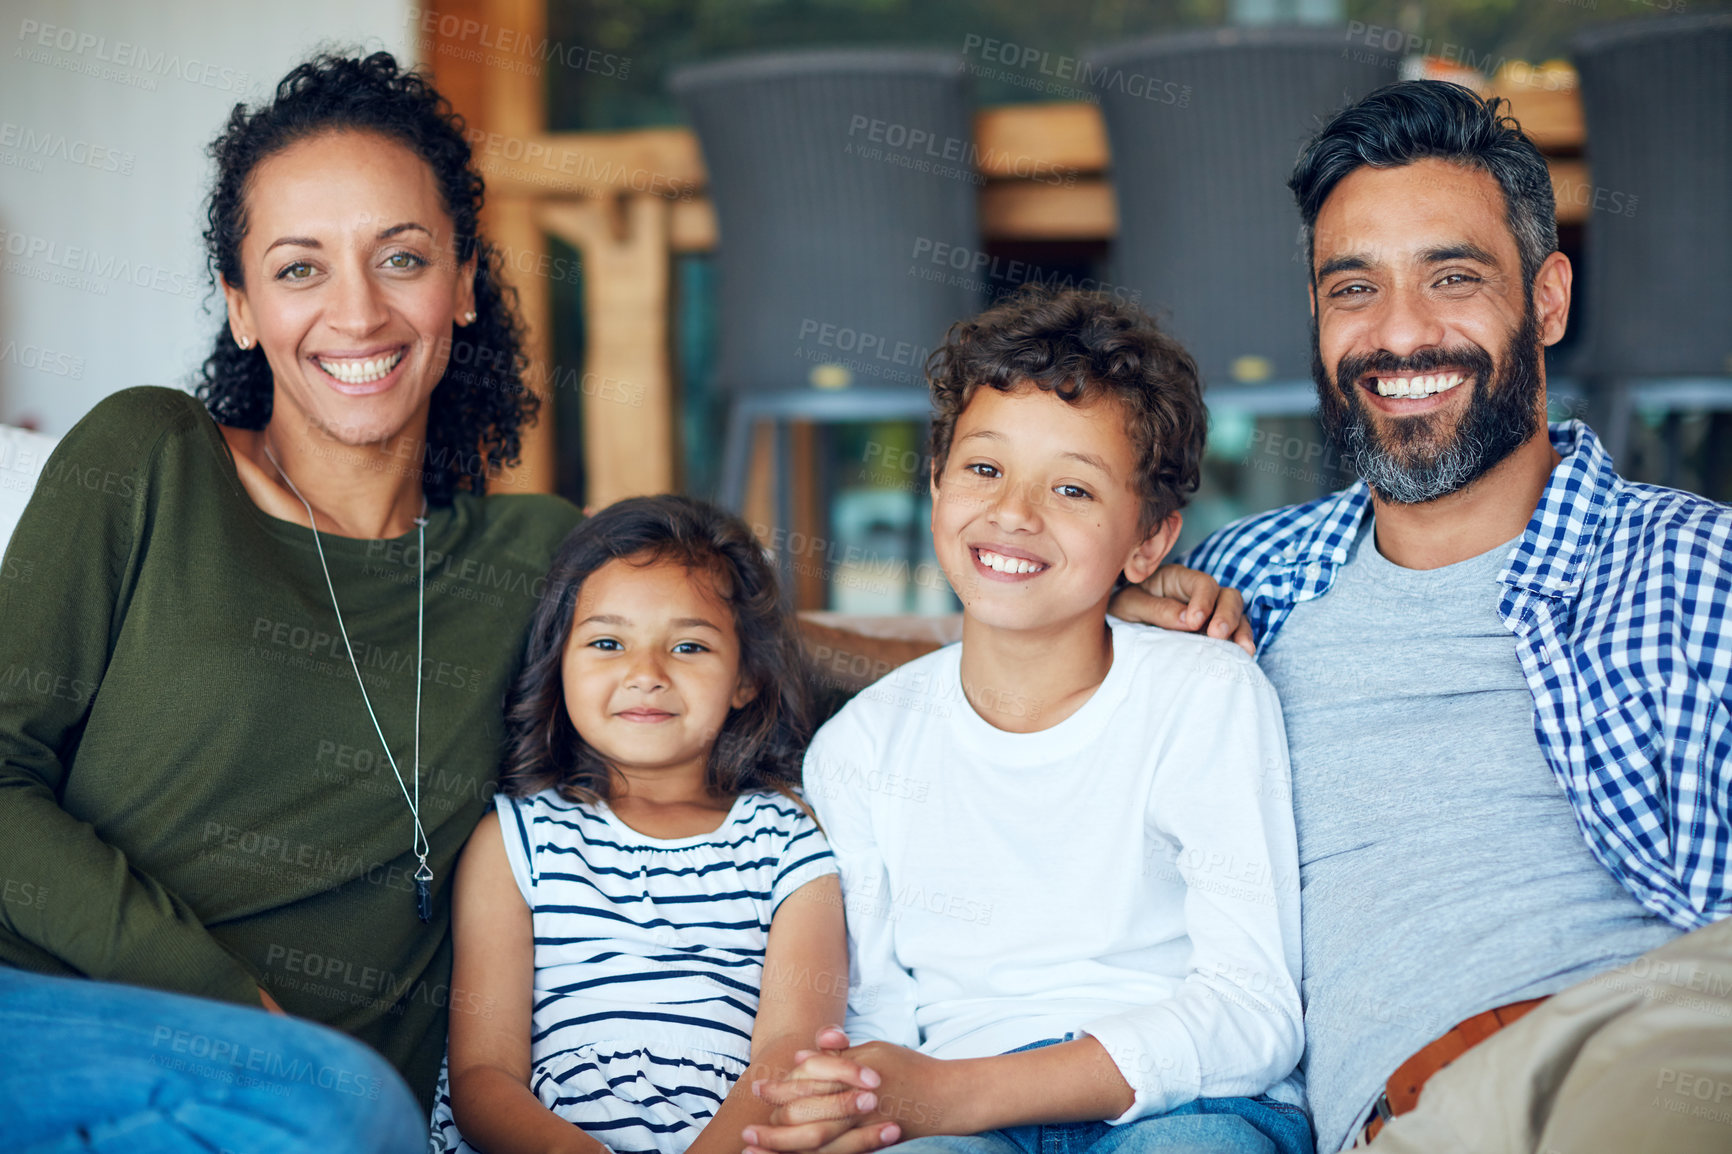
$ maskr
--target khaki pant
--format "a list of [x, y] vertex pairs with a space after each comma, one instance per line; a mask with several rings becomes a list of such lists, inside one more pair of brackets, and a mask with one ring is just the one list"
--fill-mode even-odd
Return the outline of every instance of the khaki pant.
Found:
[[1415, 1109], [1391, 1122], [1370, 1147], [1374, 1154], [1414, 1154], [1457, 1151], [1483, 1154], [1725, 1154], [1732, 1151], [1732, 917], [1686, 935], [1623, 966], [1564, 990], [1430, 1078]]

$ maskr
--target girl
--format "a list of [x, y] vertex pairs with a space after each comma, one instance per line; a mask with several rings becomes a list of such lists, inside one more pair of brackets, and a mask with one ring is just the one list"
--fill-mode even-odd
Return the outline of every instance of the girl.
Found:
[[743, 523], [702, 502], [666, 496], [620, 501], [572, 531], [553, 564], [508, 708], [508, 743], [500, 795], [463, 851], [454, 894], [455, 961], [448, 1070], [434, 1118], [435, 1150], [734, 1153], [742, 1147], [741, 1128], [768, 1120], [769, 1109], [750, 1093], [753, 1080], [787, 1068], [820, 1027], [843, 1017], [848, 967], [835, 862], [820, 830], [794, 791], [811, 719], [800, 649], [760, 546]]

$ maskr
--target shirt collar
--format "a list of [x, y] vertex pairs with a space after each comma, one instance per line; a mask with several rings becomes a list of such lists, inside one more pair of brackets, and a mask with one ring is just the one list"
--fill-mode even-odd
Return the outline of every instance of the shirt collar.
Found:
[[1606, 513], [1615, 503], [1624, 483], [1615, 471], [1610, 457], [1595, 434], [1582, 422], [1573, 420], [1548, 426], [1552, 445], [1562, 459], [1552, 471], [1533, 516], [1499, 578], [1510, 587], [1556, 596], [1573, 594], [1580, 586]]
[[[1579, 420], [1548, 425], [1549, 440], [1562, 459], [1552, 472], [1531, 520], [1500, 578], [1507, 585], [1555, 595], [1570, 593], [1580, 586], [1590, 544], [1596, 539], [1601, 521], [1623, 483], [1597, 436]], [[1371, 504], [1369, 490], [1362, 480], [1321, 501], [1315, 518], [1282, 559], [1297, 566], [1341, 564]]]
[[1363, 481], [1355, 481], [1352, 485], [1322, 500], [1310, 525], [1302, 531], [1282, 559], [1301, 567], [1313, 564], [1333, 565], [1345, 563], [1348, 548], [1357, 534], [1359, 524], [1371, 506], [1369, 489]]

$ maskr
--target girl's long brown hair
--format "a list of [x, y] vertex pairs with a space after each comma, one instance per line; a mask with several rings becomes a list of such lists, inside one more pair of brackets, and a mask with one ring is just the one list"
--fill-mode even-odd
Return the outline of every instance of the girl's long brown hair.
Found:
[[726, 798], [757, 789], [791, 794], [800, 781], [802, 756], [815, 724], [808, 669], [794, 623], [762, 546], [741, 520], [706, 502], [672, 495], [626, 499], [606, 508], [573, 530], [558, 551], [529, 631], [524, 666], [507, 698], [505, 758], [500, 777], [500, 791], [521, 798], [551, 787], [572, 801], [594, 801], [609, 798], [612, 778], [605, 762], [578, 734], [570, 721], [563, 692], [562, 663], [581, 587], [588, 577], [610, 561], [671, 562], [712, 578], [732, 614], [739, 643], [741, 679], [757, 691], [751, 702], [729, 712], [708, 759], [706, 782], [713, 795]]

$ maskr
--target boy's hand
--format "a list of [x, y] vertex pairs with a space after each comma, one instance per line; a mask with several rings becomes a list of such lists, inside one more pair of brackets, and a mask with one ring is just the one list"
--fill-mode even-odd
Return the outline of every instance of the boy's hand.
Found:
[[815, 1151], [819, 1154], [857, 1154], [902, 1140], [944, 1132], [945, 1108], [941, 1103], [947, 1063], [908, 1048], [875, 1041], [844, 1050], [834, 1048], [846, 1038], [838, 1031], [821, 1035], [822, 1051], [798, 1053], [799, 1063], [786, 1079], [758, 1086], [759, 1097], [777, 1107], [768, 1126], [754, 1127], [748, 1151]]
[[894, 1121], [885, 1121], [877, 1088], [883, 1084], [880, 1074], [857, 1059], [857, 1055], [875, 1048], [875, 1044], [848, 1051], [848, 1038], [842, 1030], [833, 1027], [820, 1031], [817, 1040], [820, 1050], [795, 1052], [796, 1067], [784, 1078], [754, 1084], [756, 1096], [776, 1107], [769, 1125], [750, 1126], [744, 1133], [747, 1154], [776, 1154], [781, 1151], [807, 1154], [864, 1154], [912, 1136]]
[[1237, 591], [1223, 588], [1207, 574], [1175, 564], [1165, 564], [1139, 586], [1128, 586], [1116, 595], [1109, 606], [1109, 612], [1124, 620], [1150, 624], [1171, 630], [1195, 632], [1205, 628], [1208, 636], [1233, 641], [1254, 657], [1255, 645], [1249, 623], [1243, 612], [1244, 600]]

